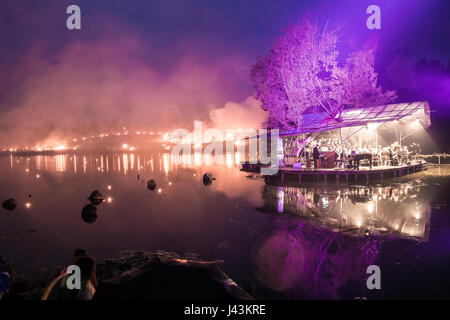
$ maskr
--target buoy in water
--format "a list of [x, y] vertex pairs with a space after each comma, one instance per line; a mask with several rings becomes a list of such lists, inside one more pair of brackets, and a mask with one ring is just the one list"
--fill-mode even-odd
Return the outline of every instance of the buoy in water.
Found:
[[95, 222], [98, 216], [97, 213], [97, 209], [94, 205], [90, 204], [88, 204], [82, 208], [81, 216], [84, 222], [88, 223], [92, 223]]
[[9, 198], [11, 199], [8, 199], [2, 203], [2, 207], [7, 210], [12, 211], [17, 207], [17, 201], [15, 199]]
[[152, 179], [148, 181], [147, 184], [147, 188], [151, 190], [155, 190], [156, 186], [156, 184], [155, 180]]
[[210, 173], [205, 173], [203, 176], [203, 184], [206, 186], [211, 185], [213, 181], [214, 180], [215, 180]]
[[103, 202], [104, 199], [102, 194], [97, 190], [96, 190], [92, 192], [88, 198], [92, 204], [97, 205], [98, 205]]

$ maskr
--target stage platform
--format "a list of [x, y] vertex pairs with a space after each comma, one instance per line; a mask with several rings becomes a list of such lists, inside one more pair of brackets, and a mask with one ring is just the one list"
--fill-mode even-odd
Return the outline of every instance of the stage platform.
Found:
[[320, 169], [308, 168], [302, 169], [290, 167], [279, 168], [279, 175], [281, 175], [282, 182], [284, 182], [286, 175], [297, 175], [299, 184], [301, 184], [302, 178], [307, 175], [316, 176], [318, 183], [323, 176], [324, 183], [327, 183], [327, 178], [330, 176], [334, 178], [337, 183], [339, 183], [341, 179], [345, 179], [345, 183], [349, 183], [349, 179], [351, 180], [358, 181], [361, 177], [365, 178], [367, 185], [371, 179], [378, 179], [381, 181], [386, 177], [399, 177], [404, 175], [422, 170], [424, 163], [415, 163], [415, 164], [396, 166], [376, 166], [371, 168], [367, 167], [362, 167], [358, 170], [354, 169], [324, 168]]
[[[407, 165], [393, 166], [381, 166], [367, 167], [361, 166], [359, 170], [355, 169], [325, 168], [303, 168], [283, 167], [278, 169], [277, 175], [273, 176], [266, 176], [267, 181], [276, 177], [281, 177], [282, 183], [290, 176], [296, 176], [300, 185], [303, 177], [314, 177], [317, 183], [322, 181], [326, 184], [330, 177], [337, 183], [344, 180], [348, 185], [349, 182], [357, 182], [363, 179], [368, 185], [371, 180], [377, 180], [381, 181], [385, 178], [399, 177], [422, 170], [426, 162], [420, 162]], [[251, 166], [251, 169], [261, 168], [261, 165], [256, 164]], [[243, 163], [243, 171], [245, 167]]]

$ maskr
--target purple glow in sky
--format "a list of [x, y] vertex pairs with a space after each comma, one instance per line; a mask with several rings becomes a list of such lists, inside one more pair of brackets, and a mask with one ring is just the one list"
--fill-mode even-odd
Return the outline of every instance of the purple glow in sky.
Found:
[[[448, 89], [449, 73], [448, 69], [450, 34], [449, 3], [443, 0], [419, 1], [375, 1], [381, 8], [381, 30], [368, 30], [366, 26], [366, 8], [374, 1], [258, 1], [214, 1], [199, 0], [163, 2], [135, 0], [125, 2], [113, 1], [96, 2], [84, 0], [76, 1], [82, 12], [82, 30], [68, 31], [65, 24], [67, 6], [74, 3], [67, 1], [25, 1], [3, 0], [0, 4], [0, 66], [0, 142], [10, 140], [12, 131], [15, 139], [41, 138], [56, 130], [66, 131], [94, 124], [101, 126], [116, 119], [141, 126], [164, 129], [192, 125], [193, 119], [210, 120], [215, 109], [222, 108], [228, 103], [241, 104], [244, 111], [254, 93], [249, 77], [250, 68], [257, 58], [267, 54], [275, 40], [286, 26], [307, 15], [321, 26], [343, 24], [340, 34], [343, 56], [357, 48], [371, 35], [376, 34], [381, 40], [376, 65], [383, 88], [398, 90], [400, 100], [430, 100], [430, 105], [443, 114], [450, 110]], [[427, 66], [421, 69], [415, 63], [422, 58], [437, 59], [443, 66]]]

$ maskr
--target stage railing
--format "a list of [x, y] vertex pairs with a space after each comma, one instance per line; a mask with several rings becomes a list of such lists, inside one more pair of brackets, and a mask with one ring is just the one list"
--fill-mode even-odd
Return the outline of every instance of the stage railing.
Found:
[[425, 159], [428, 158], [435, 158], [435, 156], [438, 160], [438, 164], [440, 165], [441, 163], [441, 157], [446, 159], [450, 157], [450, 154], [444, 153], [435, 153], [426, 155], [421, 155], [419, 156]]

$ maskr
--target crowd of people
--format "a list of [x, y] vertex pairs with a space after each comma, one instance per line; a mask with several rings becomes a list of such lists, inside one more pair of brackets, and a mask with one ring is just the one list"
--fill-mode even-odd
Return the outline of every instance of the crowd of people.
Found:
[[359, 146], [350, 144], [349, 142], [345, 142], [342, 149], [339, 139], [322, 138], [311, 142], [299, 150], [299, 148], [294, 148], [294, 158], [285, 157], [285, 164], [289, 166], [294, 162], [301, 163], [304, 167], [311, 168], [351, 168], [358, 169], [361, 161], [366, 162], [368, 166], [398, 166], [412, 161], [415, 157], [414, 153], [408, 150], [407, 146], [402, 146], [399, 142], [395, 142], [388, 146], [382, 147], [381, 145], [371, 144]]

